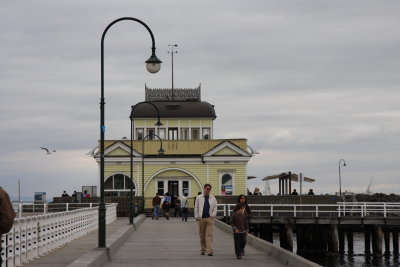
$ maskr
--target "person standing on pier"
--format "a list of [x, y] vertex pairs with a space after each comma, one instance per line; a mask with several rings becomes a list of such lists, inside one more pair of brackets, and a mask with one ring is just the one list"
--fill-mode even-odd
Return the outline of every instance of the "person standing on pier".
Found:
[[[1, 256], [1, 251], [2, 247], [1, 238], [2, 234], [4, 234], [8, 233], [11, 229], [13, 225], [16, 215], [11, 202], [9, 196], [5, 190], [0, 186], [0, 254]], [[2, 257], [0, 256], [0, 266], [2, 262]]]
[[169, 213], [171, 205], [171, 197], [169, 193], [170, 192], [166, 192], [164, 197], [163, 200], [162, 208], [163, 208], [166, 219], [169, 220]]
[[246, 239], [248, 232], [248, 228], [247, 219], [244, 213], [245, 213], [245, 208], [244, 204], [240, 203], [235, 206], [233, 213], [230, 219], [230, 223], [232, 227], [234, 235], [234, 244], [235, 252], [237, 259], [241, 259], [245, 254], [244, 250], [246, 243]]
[[188, 216], [189, 205], [188, 204], [189, 199], [188, 197], [188, 193], [184, 193], [184, 195], [181, 199], [181, 205], [182, 217], [182, 221], [183, 221], [187, 222]]
[[156, 197], [155, 195], [152, 200], [153, 211], [153, 215], [152, 219], [154, 219], [158, 220], [159, 218], [159, 211], [161, 202], [161, 198], [159, 197], [159, 193], [156, 193]]
[[213, 256], [212, 241], [213, 243], [213, 235], [214, 219], [217, 213], [217, 201], [215, 197], [210, 194], [211, 188], [212, 188], [210, 184], [205, 184], [203, 190], [203, 194], [197, 195], [195, 202], [195, 207], [194, 212], [196, 221], [198, 221], [200, 239], [201, 249], [201, 255]]

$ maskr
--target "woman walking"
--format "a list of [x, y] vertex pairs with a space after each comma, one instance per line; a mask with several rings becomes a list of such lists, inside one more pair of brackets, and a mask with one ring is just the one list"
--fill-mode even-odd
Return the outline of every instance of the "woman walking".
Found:
[[166, 192], [163, 201], [163, 207], [162, 207], [167, 220], [169, 220], [169, 212], [171, 205], [171, 195], [170, 197], [169, 192]]

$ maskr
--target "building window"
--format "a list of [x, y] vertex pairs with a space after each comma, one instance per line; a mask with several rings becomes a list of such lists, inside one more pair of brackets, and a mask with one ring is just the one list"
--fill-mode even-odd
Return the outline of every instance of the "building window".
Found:
[[144, 129], [142, 128], [137, 128], [136, 130], [136, 134], [137, 140], [143, 140], [144, 136], [143, 137], [144, 131]]
[[209, 140], [210, 138], [210, 128], [203, 128], [202, 131], [202, 136], [203, 140]]
[[229, 174], [223, 174], [221, 178], [221, 195], [233, 195], [233, 179], [231, 175]]
[[164, 194], [164, 181], [158, 181], [157, 184], [157, 193], [161, 196], [165, 195]]
[[155, 132], [155, 128], [147, 128], [147, 140], [153, 140], [154, 138]]
[[166, 138], [166, 129], [164, 128], [159, 128], [158, 131], [158, 136], [161, 138], [159, 139], [165, 140]]
[[106, 179], [104, 189], [105, 187], [105, 196], [126, 196], [130, 195], [130, 189], [132, 186], [133, 194], [134, 196], [136, 191], [136, 190], [135, 186], [130, 177], [124, 174], [115, 174], [111, 176]]
[[180, 139], [183, 140], [189, 140], [189, 128], [181, 128], [181, 134]]
[[189, 192], [189, 181], [182, 181], [182, 194], [189, 193], [187, 194], [191, 194]]
[[191, 139], [194, 140], [199, 140], [200, 138], [200, 129], [198, 128], [191, 128]]
[[168, 128], [168, 139], [171, 140], [178, 140], [178, 128]]

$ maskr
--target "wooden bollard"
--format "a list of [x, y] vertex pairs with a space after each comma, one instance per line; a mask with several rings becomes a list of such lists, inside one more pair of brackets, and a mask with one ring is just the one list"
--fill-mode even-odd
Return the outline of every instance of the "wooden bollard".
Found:
[[331, 254], [337, 254], [339, 249], [338, 248], [338, 240], [336, 230], [336, 226], [334, 225], [329, 225], [328, 230], [327, 228], [328, 234], [327, 232], [328, 242], [328, 253]]
[[354, 254], [354, 250], [353, 235], [353, 229], [350, 228], [346, 230], [347, 235], [348, 249], [348, 254]]
[[382, 245], [383, 233], [382, 228], [380, 225], [376, 225], [373, 230], [372, 235], [372, 241], [373, 255], [376, 257], [380, 257], [383, 255], [382, 252]]
[[399, 255], [399, 231], [398, 229], [394, 229], [392, 233], [393, 249], [393, 254], [397, 259]]
[[279, 226], [280, 232], [279, 230], [280, 238], [280, 246], [285, 249], [291, 251], [293, 251], [292, 229], [292, 228], [290, 224], [284, 224]]
[[385, 255], [388, 256], [391, 254], [390, 249], [390, 229], [386, 228], [385, 227], [383, 231], [384, 233], [385, 252]]
[[366, 227], [364, 234], [365, 247], [365, 251], [364, 251], [366, 255], [372, 254], [371, 253], [371, 229], [368, 227]]
[[345, 233], [343, 227], [339, 226], [338, 227], [339, 244], [339, 253], [344, 254], [345, 252]]

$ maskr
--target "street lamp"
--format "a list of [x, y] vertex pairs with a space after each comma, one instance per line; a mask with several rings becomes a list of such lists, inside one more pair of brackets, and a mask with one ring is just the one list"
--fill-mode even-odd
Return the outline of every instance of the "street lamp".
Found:
[[132, 108], [130, 117], [131, 125], [131, 130], [130, 151], [130, 175], [132, 182], [131, 186], [130, 187], [130, 202], [129, 219], [129, 223], [133, 225], [134, 216], [134, 212], [133, 187], [132, 189], [133, 183], [133, 134], [133, 116], [135, 109], [139, 106], [144, 104], [148, 104], [152, 106], [156, 109], [157, 113], [157, 117], [158, 119], [155, 125], [156, 127], [164, 125], [160, 122], [160, 114], [159, 110], [157, 106], [151, 102], [145, 101], [143, 101], [131, 107]]
[[341, 164], [340, 164], [343, 160], [343, 166], [346, 166], [346, 163], [344, 159], [340, 159], [339, 162], [339, 183], [340, 187], [339, 190], [340, 196], [342, 196], [341, 185]]
[[104, 153], [105, 147], [104, 143], [105, 129], [105, 115], [104, 108], [105, 104], [104, 91], [104, 42], [105, 36], [110, 27], [116, 23], [120, 21], [127, 20], [131, 20], [139, 23], [143, 25], [148, 31], [151, 37], [152, 41], [152, 53], [150, 57], [146, 62], [146, 67], [149, 72], [154, 73], [158, 72], [160, 68], [160, 63], [163, 63], [155, 56], [155, 43], [153, 34], [150, 28], [143, 22], [135, 18], [129, 17], [123, 17], [113, 21], [107, 26], [102, 35], [101, 42], [101, 88], [100, 117], [100, 184], [100, 191], [99, 214], [99, 220], [98, 243], [98, 248], [106, 248], [106, 213], [104, 193]]
[[158, 135], [154, 134], [150, 134], [143, 138], [142, 143], [142, 210], [144, 213], [145, 206], [144, 189], [144, 158], [145, 154], [144, 149], [144, 143], [147, 138], [152, 137], [156, 137], [161, 141], [161, 145], [159, 150], [158, 151], [159, 155], [163, 155], [164, 153], [163, 147], [162, 144], [162, 140]]

